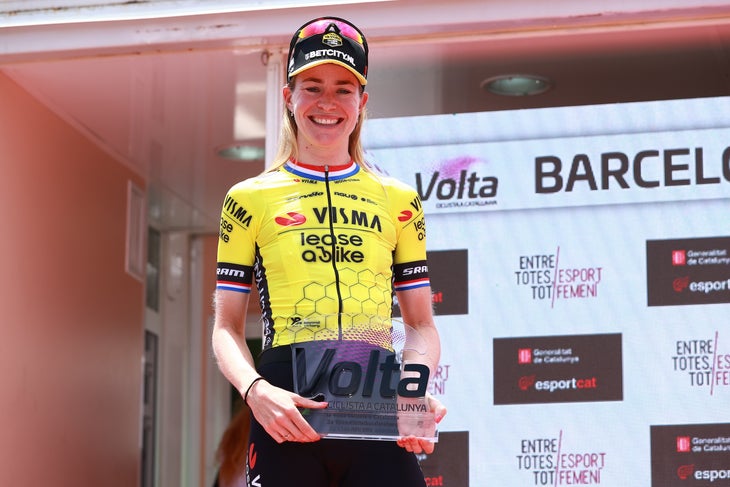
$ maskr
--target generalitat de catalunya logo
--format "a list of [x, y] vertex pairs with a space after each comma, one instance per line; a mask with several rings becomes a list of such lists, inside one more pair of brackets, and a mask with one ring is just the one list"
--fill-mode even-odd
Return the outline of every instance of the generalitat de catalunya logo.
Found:
[[652, 487], [673, 487], [720, 486], [730, 485], [730, 424], [689, 424], [685, 425], [654, 425], [650, 427]]
[[494, 376], [493, 381], [495, 405], [569, 402], [617, 401], [623, 400], [622, 334], [598, 334], [592, 335], [555, 336], [508, 338], [494, 338], [493, 343]]
[[650, 240], [646, 241], [647, 271], [647, 300], [649, 306], [693, 305], [704, 304], [730, 303], [730, 237], [717, 237], [662, 240]]

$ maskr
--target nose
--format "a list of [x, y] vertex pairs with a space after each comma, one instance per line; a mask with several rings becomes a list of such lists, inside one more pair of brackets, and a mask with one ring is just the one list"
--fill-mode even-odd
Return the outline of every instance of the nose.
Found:
[[334, 95], [328, 91], [324, 91], [321, 95], [318, 100], [318, 105], [321, 109], [326, 110], [332, 110], [335, 106]]

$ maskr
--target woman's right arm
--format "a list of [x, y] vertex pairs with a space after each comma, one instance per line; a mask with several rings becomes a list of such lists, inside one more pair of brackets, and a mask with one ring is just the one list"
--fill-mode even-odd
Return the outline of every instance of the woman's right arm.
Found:
[[274, 440], [280, 443], [284, 441], [296, 441], [305, 442], [318, 441], [320, 437], [301, 415], [298, 408], [324, 408], [327, 404], [310, 400], [270, 384], [264, 380], [257, 380], [260, 376], [255, 368], [253, 357], [246, 343], [245, 336], [245, 325], [249, 294], [232, 291], [217, 290], [215, 296], [215, 317], [212, 340], [213, 351], [220, 369], [223, 374], [239, 392], [257, 420]]
[[243, 397], [250, 384], [259, 376], [255, 368], [253, 357], [246, 343], [245, 334], [245, 323], [250, 294], [232, 291], [217, 290], [215, 294], [215, 315], [212, 339], [213, 351], [222, 373]]

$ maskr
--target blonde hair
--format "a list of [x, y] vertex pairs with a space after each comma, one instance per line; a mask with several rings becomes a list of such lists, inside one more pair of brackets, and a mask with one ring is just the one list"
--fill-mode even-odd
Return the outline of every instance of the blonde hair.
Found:
[[[297, 140], [298, 130], [293, 115], [285, 105], [282, 120], [277, 153], [270, 167], [263, 172], [269, 172], [275, 170], [285, 163], [289, 160], [298, 160]], [[364, 107], [359, 114], [357, 123], [349, 138], [348, 150], [351, 158], [364, 169], [370, 171], [369, 165], [365, 162], [365, 153], [361, 141], [361, 132], [363, 124], [367, 117], [367, 111]], [[289, 89], [294, 90], [296, 77], [289, 84]]]

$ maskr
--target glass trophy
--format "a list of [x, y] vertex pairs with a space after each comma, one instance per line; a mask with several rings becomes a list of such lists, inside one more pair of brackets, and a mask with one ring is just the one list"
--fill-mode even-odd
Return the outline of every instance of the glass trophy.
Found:
[[385, 440], [393, 441], [410, 436], [435, 442], [439, 439], [434, 416], [426, 396], [430, 371], [437, 364], [429, 364], [425, 341], [415, 329], [398, 320], [346, 315], [317, 317], [320, 328], [327, 338], [291, 344], [294, 388], [298, 395], [329, 403], [326, 409], [302, 409], [302, 414], [312, 427], [325, 438]]

